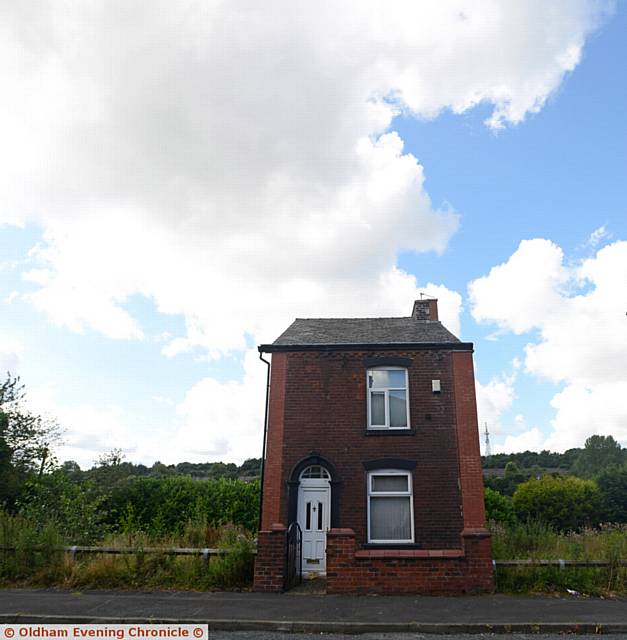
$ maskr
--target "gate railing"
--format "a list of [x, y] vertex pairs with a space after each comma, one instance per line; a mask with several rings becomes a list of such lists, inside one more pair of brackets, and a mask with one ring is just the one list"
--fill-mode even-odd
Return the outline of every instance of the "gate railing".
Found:
[[286, 561], [285, 586], [286, 590], [290, 589], [302, 582], [302, 530], [297, 522], [293, 522], [289, 526], [287, 530]]

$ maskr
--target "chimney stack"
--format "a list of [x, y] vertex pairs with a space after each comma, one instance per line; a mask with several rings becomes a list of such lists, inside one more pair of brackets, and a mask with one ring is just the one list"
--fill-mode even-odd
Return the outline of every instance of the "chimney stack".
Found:
[[413, 309], [412, 316], [415, 320], [428, 321], [438, 321], [438, 312], [437, 299], [433, 298], [434, 299], [420, 299], [415, 301]]

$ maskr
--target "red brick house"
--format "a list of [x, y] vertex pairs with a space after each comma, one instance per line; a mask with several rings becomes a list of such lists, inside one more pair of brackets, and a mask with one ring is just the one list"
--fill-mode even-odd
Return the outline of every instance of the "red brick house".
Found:
[[490, 538], [485, 528], [483, 494], [471, 343], [461, 342], [438, 321], [437, 300], [416, 300], [411, 317], [340, 319], [297, 319], [274, 343], [259, 346], [260, 356], [272, 353], [269, 374], [262, 508], [254, 586], [257, 591], [281, 591], [286, 586], [286, 528], [296, 521], [302, 531], [302, 569], [327, 575], [327, 592], [450, 593], [490, 590], [493, 584]]

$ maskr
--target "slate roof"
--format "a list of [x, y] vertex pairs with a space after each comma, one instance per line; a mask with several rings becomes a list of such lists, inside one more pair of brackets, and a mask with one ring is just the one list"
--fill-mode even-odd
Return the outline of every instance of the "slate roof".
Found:
[[419, 320], [413, 317], [391, 317], [389, 318], [347, 318], [297, 319], [273, 342], [273, 346], [371, 345], [414, 344], [418, 343], [435, 344], [460, 344], [460, 340], [444, 327], [439, 321]]

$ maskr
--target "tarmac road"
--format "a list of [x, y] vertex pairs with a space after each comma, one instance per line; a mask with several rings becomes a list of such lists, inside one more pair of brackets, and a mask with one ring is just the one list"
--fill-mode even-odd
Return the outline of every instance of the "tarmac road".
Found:
[[435, 638], [435, 634], [447, 633], [449, 638], [470, 633], [478, 635], [494, 631], [514, 633], [521, 640], [530, 632], [529, 638], [552, 637], [561, 632], [588, 634], [595, 633], [611, 633], [616, 637], [627, 638], [627, 599], [565, 598], [493, 595], [461, 597], [294, 595], [284, 594], [234, 593], [99, 591], [68, 591], [53, 589], [0, 589], [0, 623], [178, 623], [182, 622], [208, 624], [212, 638], [243, 640], [262, 638], [281, 640], [293, 637], [305, 639], [314, 634], [332, 640], [356, 633], [371, 640], [377, 638], [407, 640], [414, 638]]
[[[499, 638], [515, 640], [565, 640], [565, 636], [561, 634], [510, 634], [506, 635], [484, 634], [469, 635], [464, 634], [441, 635], [406, 633], [393, 633], [352, 635], [342, 634], [294, 634], [271, 632], [210, 632], [209, 636], [210, 640], [289, 640], [293, 638], [297, 640], [423, 640], [470, 640], [470, 638], [480, 640], [498, 640]], [[572, 635], [573, 640], [599, 640], [600, 635]], [[614, 638], [627, 638], [627, 634], [616, 634], [605, 637]]]

